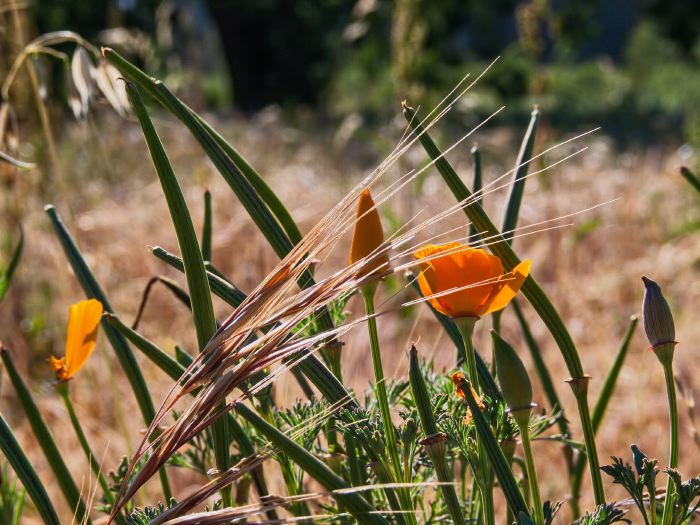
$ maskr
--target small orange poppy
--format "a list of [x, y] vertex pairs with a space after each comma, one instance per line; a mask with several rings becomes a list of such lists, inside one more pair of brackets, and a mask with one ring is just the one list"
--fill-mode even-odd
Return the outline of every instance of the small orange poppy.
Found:
[[386, 251], [378, 251], [384, 242], [384, 236], [379, 214], [369, 191], [365, 189], [359, 196], [356, 216], [356, 221], [352, 239], [349, 257], [349, 264], [352, 265], [371, 255], [370, 260], [357, 272], [360, 277], [388, 269], [389, 265], [388, 255]]
[[69, 310], [66, 339], [65, 356], [60, 358], [52, 356], [50, 360], [50, 365], [58, 380], [65, 381], [72, 379], [77, 372], [81, 369], [94, 349], [101, 316], [103, 312], [103, 305], [95, 299], [81, 301], [72, 305]]
[[510, 273], [505, 273], [501, 259], [481, 249], [476, 249], [457, 242], [438, 245], [428, 244], [414, 253], [420, 264], [420, 272], [418, 280], [422, 294], [427, 297], [438, 295], [429, 299], [431, 305], [442, 314], [453, 318], [466, 317], [479, 317], [504, 308], [514, 297], [529, 274], [530, 268], [530, 260], [521, 261]]

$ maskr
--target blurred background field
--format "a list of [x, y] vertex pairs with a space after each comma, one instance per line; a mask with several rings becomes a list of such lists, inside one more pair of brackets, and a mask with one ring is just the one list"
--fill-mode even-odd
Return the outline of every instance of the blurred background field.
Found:
[[[579, 348], [585, 370], [593, 376], [590, 398], [594, 400], [632, 314], [640, 314], [643, 274], [660, 282], [675, 314], [679, 346], [676, 371], [687, 392], [700, 390], [695, 364], [700, 329], [694, 317], [700, 298], [700, 199], [677, 173], [680, 165], [697, 167], [700, 144], [700, 7], [696, 2], [629, 1], [607, 2], [403, 0], [251, 1], [214, 0], [81, 2], [72, 0], [23, 2], [7, 0], [0, 4], [0, 79], [5, 79], [18, 53], [34, 36], [56, 30], [73, 30], [96, 45], [111, 44], [162, 80], [214, 124], [263, 175], [305, 231], [391, 151], [406, 127], [398, 105], [403, 98], [425, 110], [434, 106], [469, 71], [474, 79], [498, 55], [500, 59], [434, 130], [442, 145], [450, 145], [504, 104], [506, 108], [448, 156], [468, 182], [473, 168], [469, 149], [477, 141], [483, 156], [485, 184], [512, 168], [533, 104], [544, 113], [535, 153], [599, 125], [602, 129], [534, 163], [536, 170], [586, 145], [588, 150], [528, 181], [520, 222], [522, 226], [567, 215], [616, 198], [612, 203], [573, 218], [571, 226], [515, 240], [518, 253], [533, 260], [533, 271], [563, 316]], [[145, 285], [154, 274], [185, 281], [149, 253], [149, 245], [178, 251], [166, 206], [138, 125], [96, 96], [84, 118], [74, 118], [61, 61], [41, 55], [33, 60], [57, 153], [52, 159], [27, 76], [22, 71], [4, 103], [13, 108], [1, 150], [38, 165], [26, 171], [0, 164], [2, 246], [9, 255], [21, 221], [27, 244], [18, 273], [0, 310], [0, 339], [12, 348], [77, 479], [89, 471], [51, 384], [48, 355], [62, 354], [67, 306], [83, 297], [42, 210], [46, 203], [56, 204], [122, 319], [133, 320]], [[274, 267], [277, 258], [191, 136], [169, 115], [155, 110], [155, 121], [200, 228], [204, 189], [212, 191], [214, 216], [213, 263], [247, 292]], [[667, 418], [662, 372], [638, 329], [598, 440], [602, 462], [612, 455], [627, 457], [631, 441], [654, 457], [665, 457]], [[100, 337], [96, 353], [73, 388], [76, 408], [107, 470], [137, 445], [135, 436], [127, 440], [122, 428], [142, 425], [132, 396], [105, 338]], [[388, 374], [404, 378], [410, 341], [449, 373], [454, 361], [454, 348], [424, 307], [415, 306], [383, 316], [378, 325]], [[431, 169], [381, 208], [385, 230], [392, 233], [421, 209], [425, 218], [450, 206], [454, 199]], [[140, 324], [143, 333], [170, 351], [177, 344], [195, 349], [190, 314], [162, 288], [155, 288]], [[345, 338], [343, 361], [350, 387], [363, 391], [371, 377], [367, 334], [358, 329]], [[9, 388], [2, 384], [0, 410], [10, 421], [44, 480], [52, 477]], [[567, 482], [550, 472], [563, 468], [557, 443], [536, 443], [544, 499], [565, 497]], [[566, 367], [549, 335], [528, 306], [526, 312], [568, 410], [576, 408], [566, 384]], [[681, 470], [687, 477], [700, 471], [690, 409], [681, 400]], [[424, 150], [414, 146], [380, 182], [381, 188], [426, 161]], [[379, 298], [387, 310], [413, 297], [399, 275], [389, 279]], [[143, 368], [157, 404], [172, 382], [144, 361]], [[285, 404], [299, 394], [287, 375], [274, 386], [275, 398]], [[507, 194], [503, 191], [485, 197], [485, 208], [500, 222]], [[505, 312], [504, 335], [524, 351], [523, 340], [511, 311]], [[189, 473], [175, 478], [175, 493], [186, 494], [190, 483], [202, 482]], [[329, 260], [328, 269], [344, 266], [349, 238]], [[459, 226], [462, 217], [454, 217], [431, 233]], [[354, 316], [362, 313], [359, 298], [348, 304]], [[227, 305], [215, 303], [220, 320], [229, 313]], [[486, 323], [476, 337], [486, 347]], [[546, 404], [538, 383], [535, 400]], [[57, 507], [64, 505], [48, 482]], [[613, 498], [624, 494], [609, 486]], [[578, 439], [578, 422], [571, 418]]]

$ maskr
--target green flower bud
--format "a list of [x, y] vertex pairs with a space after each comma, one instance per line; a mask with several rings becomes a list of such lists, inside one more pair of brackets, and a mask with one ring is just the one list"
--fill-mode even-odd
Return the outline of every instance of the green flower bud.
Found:
[[643, 304], [643, 320], [645, 332], [652, 348], [662, 344], [675, 343], [675, 329], [673, 317], [670, 308], [659, 287], [655, 281], [643, 276], [642, 278], [645, 288]]
[[409, 379], [415, 404], [418, 412], [421, 425], [426, 436], [432, 435], [438, 432], [434, 414], [433, 415], [431, 402], [418, 359], [417, 350], [413, 344], [409, 353]]
[[519, 410], [531, 408], [533, 396], [531, 383], [524, 365], [513, 348], [494, 331], [492, 330], [492, 335], [497, 374], [503, 397], [508, 407], [514, 412]]

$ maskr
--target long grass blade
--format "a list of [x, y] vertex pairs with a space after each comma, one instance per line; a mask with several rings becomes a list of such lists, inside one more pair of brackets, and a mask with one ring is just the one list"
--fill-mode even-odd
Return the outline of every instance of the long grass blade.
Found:
[[209, 133], [199, 120], [193, 116], [191, 110], [172, 94], [163, 83], [148, 76], [111, 49], [103, 48], [103, 55], [132, 82], [141, 87], [153, 96], [181, 121], [187, 127], [203, 148], [218, 170], [232, 189], [248, 213], [280, 257], [286, 256], [293, 247], [292, 243], [250, 182], [244, 176], [238, 167]]
[[630, 343], [638, 322], [638, 316], [632, 316], [630, 322], [621, 342], [616, 358], [609, 372], [601, 389], [592, 414], [592, 424], [595, 432], [597, 432], [601, 424], [610, 400], [614, 391], [616, 383], [628, 352]]
[[506, 232], [504, 235], [510, 245], [513, 241], [513, 233], [517, 226], [518, 218], [525, 186], [526, 179], [530, 164], [540, 117], [540, 112], [536, 106], [531, 113], [531, 117], [516, 160], [514, 177], [504, 217], [502, 232]]
[[[483, 185], [482, 169], [481, 156], [481, 152], [477, 145], [474, 145], [470, 151], [474, 165], [473, 172], [472, 194], [480, 195]], [[477, 244], [480, 236], [474, 224], [469, 224], [469, 244]]]
[[294, 463], [314, 478], [327, 490], [333, 492], [332, 496], [361, 524], [372, 525], [388, 525], [388, 521], [376, 512], [363, 497], [356, 493], [347, 491], [351, 487], [319, 459], [274, 427], [268, 423], [243, 404], [237, 404], [236, 411], [241, 415], [273, 444], [277, 448], [292, 459]]
[[[208, 270], [206, 274], [212, 292], [231, 306], [235, 308], [239, 306], [245, 298], [246, 294], [226, 280], [212, 272]], [[170, 266], [184, 273], [184, 263], [180, 257], [160, 247], [153, 247], [152, 254]]]
[[[101, 302], [105, 312], [113, 313], [113, 310], [105, 294], [81, 253], [76, 243], [58, 214], [54, 206], [48, 204], [45, 208], [53, 227], [71, 267], [87, 298], [94, 298]], [[132, 388], [145, 423], [149, 425], [155, 416], [155, 411], [150, 393], [137, 361], [126, 339], [103, 319], [102, 324], [103, 329]], [[161, 483], [165, 498], [169, 500], [171, 496], [169, 484], [165, 471], [161, 469], [160, 473]]]
[[67, 467], [46, 423], [34, 401], [29, 390], [16, 369], [9, 350], [5, 346], [0, 346], [0, 355], [21, 406], [29, 422], [35, 437], [45, 456], [56, 478], [59, 487], [71, 509], [75, 511], [79, 522], [85, 521], [90, 524], [88, 512], [79, 490], [74, 481]]
[[518, 487], [517, 482], [500, 446], [493, 433], [485, 417], [482, 413], [467, 381], [463, 380], [465, 384], [461, 389], [464, 393], [472, 415], [477, 431], [478, 438], [482, 443], [504, 494], [509, 507], [514, 516], [519, 516], [522, 512], [527, 518], [531, 519], [527, 505]]
[[[302, 238], [301, 234], [290, 214], [276, 195], [254, 168], [248, 163], [240, 153], [206, 122], [178, 99], [176, 103], [189, 113], [191, 117], [197, 121], [199, 126], [214, 138], [220, 149], [224, 151], [247, 181], [255, 190], [285, 230], [293, 244], [297, 244]], [[154, 79], [109, 48], [103, 48], [102, 52], [104, 57], [116, 67], [130, 80], [146, 91], [165, 107], [172, 111], [165, 99], [159, 93], [157, 87], [158, 82]], [[185, 112], [173, 113], [180, 118], [186, 116]]]
[[700, 192], [700, 177], [699, 177], [687, 167], [684, 166], [679, 169], [680, 173], [696, 191]]
[[[552, 411], [560, 410], [563, 406], [556, 391], [551, 375], [542, 357], [540, 348], [531, 331], [528, 323], [517, 300], [511, 302], [512, 308], [515, 314], [521, 329], [526, 344], [529, 350], [539, 378]], [[565, 436], [570, 436], [570, 430], [567, 422], [565, 418], [559, 418], [558, 424], [561, 431]]]
[[17, 441], [10, 427], [1, 413], [0, 416], [0, 448], [28, 493], [44, 523], [47, 525], [60, 525], [60, 521], [44, 486], [39, 478], [30, 461]]
[[126, 91], [133, 110], [140, 124], [166, 199], [182, 255], [199, 347], [201, 351], [217, 329], [205, 267], [191, 216], [171, 164], [139, 93], [133, 84], [127, 82]]
[[11, 281], [18, 266], [23, 252], [24, 242], [24, 232], [20, 225], [19, 234], [19, 238], [16, 246], [7, 268], [0, 277], [0, 303], [4, 299]]
[[[136, 86], [127, 82], [126, 93], [134, 113], [139, 121], [166, 199], [182, 256], [199, 348], [202, 352], [216, 331], [217, 327], [206, 270], [190, 213], [171, 164]], [[215, 422], [212, 430], [217, 468], [221, 471], [228, 469], [231, 464], [231, 458], [229, 450], [230, 440], [228, 435], [226, 418]], [[222, 494], [225, 506], [232, 505], [230, 486]]]
[[212, 240], [213, 224], [212, 209], [211, 194], [209, 190], [206, 190], [204, 194], [204, 216], [201, 245], [202, 258], [206, 261], [211, 261], [212, 257]]

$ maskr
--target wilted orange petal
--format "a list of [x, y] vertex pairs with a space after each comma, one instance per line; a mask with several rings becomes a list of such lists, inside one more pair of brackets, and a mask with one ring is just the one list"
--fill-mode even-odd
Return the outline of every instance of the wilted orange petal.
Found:
[[[454, 373], [452, 378], [454, 386], [455, 386], [457, 395], [462, 399], [466, 399], [466, 396], [462, 387], [466, 382], [464, 374], [460, 371]], [[485, 410], [485, 405], [483, 401], [479, 395], [475, 390], [471, 384], [469, 384], [471, 391], [472, 395], [481, 411]], [[469, 412], [467, 415], [470, 416]]]
[[67, 371], [64, 357], [58, 358], [51, 356], [49, 360], [51, 369], [55, 373], [56, 377], [59, 381], [64, 381], [67, 377]]
[[483, 306], [483, 315], [502, 309], [512, 300], [519, 290], [529, 274], [531, 265], [530, 260], [524, 260], [515, 267], [510, 274], [506, 274], [507, 280], [504, 281], [503, 286], [499, 291], [491, 296]]
[[65, 361], [66, 379], [72, 378], [83, 366], [94, 348], [99, 324], [103, 311], [102, 303], [94, 299], [88, 299], [70, 306], [66, 340]]
[[380, 218], [374, 202], [368, 189], [365, 189], [358, 198], [357, 218], [351, 244], [349, 259], [349, 265], [355, 264], [371, 254], [376, 254], [357, 274], [366, 275], [378, 270], [388, 268], [388, 256], [386, 252], [377, 254], [377, 250], [384, 244], [384, 236]]

